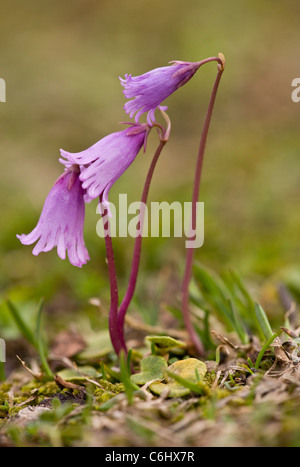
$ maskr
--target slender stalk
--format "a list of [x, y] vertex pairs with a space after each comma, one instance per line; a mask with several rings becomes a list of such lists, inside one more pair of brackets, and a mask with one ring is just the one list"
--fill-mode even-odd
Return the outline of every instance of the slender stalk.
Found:
[[[134, 294], [136, 285], [140, 262], [142, 241], [142, 234], [144, 222], [144, 216], [145, 212], [144, 207], [147, 201], [151, 182], [156, 165], [162, 150], [168, 140], [165, 134], [165, 138], [162, 138], [153, 158], [149, 169], [147, 175], [141, 198], [141, 207], [139, 217], [139, 229], [140, 233], [135, 240], [132, 264], [129, 280], [128, 287], [119, 309], [118, 316], [118, 326], [122, 349], [126, 351], [126, 346], [124, 332], [125, 315], [126, 315], [128, 308]], [[169, 129], [167, 133], [169, 134]]]
[[[220, 61], [218, 64], [218, 73], [213, 88], [203, 128], [201, 136], [196, 167], [192, 200], [192, 228], [194, 232], [197, 224], [196, 219], [196, 215], [197, 203], [199, 196], [202, 169], [204, 156], [208, 133], [214, 106], [218, 88], [224, 68], [223, 56], [220, 55]], [[187, 248], [186, 261], [184, 276], [182, 286], [182, 312], [186, 328], [193, 343], [200, 357], [205, 355], [204, 347], [193, 327], [189, 313], [189, 286], [191, 278], [195, 248]]]
[[260, 364], [265, 353], [268, 348], [272, 343], [283, 331], [281, 328], [279, 331], [273, 334], [269, 338], [260, 351], [255, 363], [255, 369], [259, 369]]
[[212, 56], [214, 57], [209, 57], [198, 62], [199, 67], [200, 67], [205, 64], [210, 62], [215, 61], [218, 63], [218, 69], [222, 69], [223, 72], [224, 70], [224, 66], [225, 62], [223, 54], [219, 54], [219, 56], [218, 57]]
[[[118, 356], [121, 349], [118, 327], [118, 307], [119, 303], [117, 278], [115, 264], [112, 242], [110, 231], [109, 220], [106, 220], [107, 226], [104, 219], [105, 212], [104, 212], [102, 217], [103, 221], [106, 252], [107, 262], [109, 274], [110, 288], [110, 300], [109, 323], [109, 329], [111, 341], [115, 351]], [[102, 199], [100, 196], [100, 203], [102, 203]]]
[[220, 53], [218, 57], [209, 57], [199, 62], [202, 65], [209, 62], [213, 61], [217, 61], [219, 65], [223, 70], [224, 72], [224, 56], [221, 54]]

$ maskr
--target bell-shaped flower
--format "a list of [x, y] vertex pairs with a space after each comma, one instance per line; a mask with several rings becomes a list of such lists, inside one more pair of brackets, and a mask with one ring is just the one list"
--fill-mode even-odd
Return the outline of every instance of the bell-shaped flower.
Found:
[[85, 213], [84, 192], [79, 176], [79, 166], [72, 166], [65, 171], [57, 180], [47, 197], [39, 220], [33, 231], [27, 235], [23, 234], [16, 237], [25, 245], [30, 245], [38, 241], [33, 250], [33, 254], [37, 255], [42, 252], [47, 252], [57, 247], [58, 256], [62, 259], [66, 259], [66, 250], [71, 264], [78, 267], [82, 267], [90, 258], [84, 242], [83, 233]]
[[199, 62], [190, 62], [174, 61], [172, 65], [154, 69], [140, 76], [125, 75], [125, 79], [120, 78], [121, 83], [124, 88], [123, 92], [126, 98], [131, 100], [125, 103], [124, 109], [131, 119], [135, 114], [135, 120], [137, 123], [143, 113], [148, 112], [147, 119], [148, 125], [155, 121], [155, 111], [158, 107], [165, 111], [167, 106], [161, 106], [162, 102], [174, 92], [192, 78], [192, 77], [203, 63], [203, 61]]
[[110, 134], [105, 137], [84, 151], [76, 153], [70, 153], [61, 149], [61, 161], [67, 167], [73, 164], [80, 165], [80, 178], [83, 188], [86, 192], [85, 199], [86, 202], [99, 197], [103, 205], [107, 210], [110, 215], [108, 196], [109, 191], [112, 186], [128, 168], [135, 159], [142, 147], [146, 145], [147, 137], [150, 129], [147, 124], [132, 124], [131, 128]]

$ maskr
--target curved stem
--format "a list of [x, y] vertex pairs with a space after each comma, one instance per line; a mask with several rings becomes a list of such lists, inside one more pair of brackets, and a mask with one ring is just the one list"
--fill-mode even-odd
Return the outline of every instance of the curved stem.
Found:
[[223, 54], [219, 54], [219, 56], [217, 57], [209, 57], [200, 61], [199, 64], [201, 66], [205, 64], [210, 62], [215, 61], [217, 62], [219, 67], [224, 71], [224, 58]]
[[[224, 70], [224, 61], [220, 59], [223, 64], [218, 63], [218, 71], [212, 92], [202, 132], [201, 137], [196, 167], [192, 200], [192, 228], [194, 232], [197, 224], [196, 221], [196, 215], [197, 203], [199, 196], [201, 178], [203, 162], [207, 138], [216, 96], [222, 74]], [[182, 287], [182, 311], [185, 324], [190, 337], [200, 357], [204, 355], [204, 347], [192, 325], [189, 313], [189, 285], [192, 273], [193, 260], [195, 248], [188, 248], [187, 250], [185, 270]]]
[[[215, 56], [209, 57], [198, 62], [195, 62], [195, 65], [197, 65], [197, 69], [201, 66], [207, 63], [214, 61], [218, 62], [218, 65], [222, 68], [224, 68], [225, 58], [224, 60], [224, 55], [220, 53], [218, 56]], [[181, 61], [177, 60], [172, 60], [170, 63], [185, 64], [186, 62]]]
[[147, 202], [151, 182], [156, 164], [163, 148], [167, 141], [166, 139], [162, 139], [156, 151], [151, 163], [146, 179], [141, 199], [141, 207], [139, 217], [139, 228], [140, 234], [136, 236], [134, 247], [133, 257], [129, 281], [128, 287], [119, 309], [118, 316], [118, 325], [121, 348], [126, 351], [126, 345], [124, 331], [125, 316], [134, 293], [136, 285], [140, 262], [142, 239], [142, 234], [144, 222], [144, 216], [145, 212], [144, 208]]
[[[119, 305], [117, 278], [114, 257], [111, 235], [110, 232], [109, 221], [108, 219], [104, 220], [108, 216], [104, 216], [107, 211], [105, 211], [102, 217], [103, 221], [105, 242], [106, 250], [107, 262], [109, 274], [110, 288], [110, 294], [111, 302], [110, 300], [109, 323], [109, 331], [112, 344], [117, 355], [118, 355], [121, 349], [118, 326], [118, 303]], [[102, 199], [100, 196], [100, 203], [102, 203]]]

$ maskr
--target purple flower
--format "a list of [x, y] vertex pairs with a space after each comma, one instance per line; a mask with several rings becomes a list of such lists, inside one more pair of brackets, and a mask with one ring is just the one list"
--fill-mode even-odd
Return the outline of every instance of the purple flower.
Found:
[[37, 225], [31, 233], [27, 235], [16, 235], [23, 245], [29, 245], [38, 241], [33, 250], [33, 254], [37, 255], [41, 252], [47, 252], [57, 247], [58, 256], [62, 259], [66, 259], [66, 249], [70, 261], [74, 266], [81, 267], [90, 259], [83, 238], [83, 231], [85, 212], [84, 197], [84, 192], [79, 179], [79, 167], [73, 166], [65, 171], [57, 180], [47, 197], [39, 220]]
[[109, 191], [112, 186], [133, 162], [143, 145], [145, 146], [149, 130], [149, 126], [145, 124], [133, 124], [131, 128], [110, 134], [99, 141], [86, 150], [76, 153], [70, 153], [61, 149], [61, 155], [67, 160], [61, 159], [59, 160], [68, 167], [73, 164], [79, 165], [81, 170], [80, 179], [82, 182], [82, 186], [86, 191], [85, 200], [86, 202], [99, 197], [110, 214], [108, 198]]
[[204, 62], [189, 62], [173, 61], [173, 65], [154, 69], [140, 76], [125, 75], [125, 79], [120, 78], [121, 83], [124, 88], [123, 92], [126, 98], [131, 100], [125, 103], [124, 109], [131, 119], [136, 113], [135, 120], [137, 123], [140, 117], [143, 113], [148, 112], [147, 120], [148, 124], [156, 120], [154, 115], [156, 108], [167, 109], [167, 107], [161, 107], [161, 103], [169, 96], [188, 81], [189, 81], [198, 69]]

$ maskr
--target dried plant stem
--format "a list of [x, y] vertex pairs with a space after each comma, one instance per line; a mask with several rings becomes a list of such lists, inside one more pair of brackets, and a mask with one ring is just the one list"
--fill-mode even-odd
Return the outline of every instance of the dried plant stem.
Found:
[[[194, 184], [192, 199], [192, 230], [195, 231], [197, 223], [196, 216], [197, 203], [199, 196], [201, 178], [204, 155], [210, 123], [217, 93], [222, 74], [224, 70], [224, 61], [222, 60], [223, 56], [220, 56], [220, 61], [218, 64], [218, 71], [212, 92], [202, 132], [196, 165]], [[195, 248], [187, 248], [186, 262], [182, 288], [182, 311], [185, 325], [191, 340], [200, 356], [204, 356], [205, 353], [203, 345], [198, 336], [191, 322], [189, 311], [189, 286], [191, 278]]]

